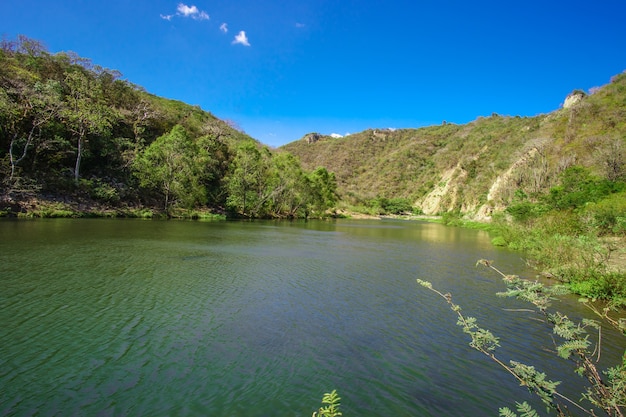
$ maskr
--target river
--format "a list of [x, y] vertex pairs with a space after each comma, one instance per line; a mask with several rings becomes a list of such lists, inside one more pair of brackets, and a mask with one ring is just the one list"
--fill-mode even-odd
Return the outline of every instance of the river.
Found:
[[[322, 394], [336, 388], [341, 396], [344, 417], [390, 416], [497, 415], [499, 406], [515, 407], [515, 401], [530, 401], [543, 413], [544, 408], [506, 372], [467, 345], [468, 341], [444, 300], [415, 283], [417, 278], [430, 281], [443, 292], [450, 292], [463, 311], [502, 338], [500, 356], [535, 365], [552, 379], [565, 381], [563, 390], [578, 399], [583, 380], [574, 375], [569, 364], [542, 348], [551, 346], [550, 332], [529, 313], [510, 311], [528, 305], [494, 295], [505, 287], [495, 272], [474, 265], [479, 258], [490, 259], [502, 271], [533, 279], [520, 254], [492, 246], [487, 232], [410, 221], [347, 220], [296, 222], [200, 222], [87, 219], [0, 220], [0, 416], [308, 416], [319, 407]], [[615, 362], [624, 349], [624, 340], [608, 331], [603, 340], [605, 360]], [[556, 301], [558, 308], [572, 317], [591, 317], [573, 296]]]

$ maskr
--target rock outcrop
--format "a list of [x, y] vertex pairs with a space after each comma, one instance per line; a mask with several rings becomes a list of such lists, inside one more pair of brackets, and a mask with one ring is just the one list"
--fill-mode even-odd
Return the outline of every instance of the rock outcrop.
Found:
[[563, 104], [563, 108], [567, 109], [572, 107], [576, 104], [580, 102], [586, 95], [583, 91], [579, 90], [575, 90], [566, 97], [564, 102]]
[[309, 133], [303, 136], [302, 140], [307, 142], [307, 144], [311, 144], [316, 142], [320, 140], [320, 139], [324, 136], [316, 132], [311, 132], [313, 133]]

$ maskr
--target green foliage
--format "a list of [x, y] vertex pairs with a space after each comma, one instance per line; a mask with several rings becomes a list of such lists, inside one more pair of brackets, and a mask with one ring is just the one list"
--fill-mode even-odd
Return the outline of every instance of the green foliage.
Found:
[[599, 234], [606, 235], [626, 235], [626, 192], [623, 191], [618, 193], [612, 194], [601, 200], [596, 203], [586, 205], [584, 211], [584, 215], [591, 219], [593, 227], [597, 228]]
[[544, 205], [526, 201], [518, 203], [509, 206], [504, 210], [512, 216], [514, 220], [522, 223], [526, 223], [532, 219], [535, 219], [543, 215], [549, 211], [549, 207]]
[[[505, 243], [511, 249], [523, 251], [536, 268], [541, 268], [547, 275], [568, 283], [572, 291], [591, 298], [616, 299], [626, 298], [626, 276], [624, 271], [616, 268], [612, 261], [615, 250], [619, 250], [619, 241], [606, 236], [621, 236], [623, 212], [626, 208], [623, 191], [609, 194], [596, 202], [588, 202], [574, 209], [559, 210], [555, 208], [545, 211], [546, 203], [523, 203], [534, 209], [539, 207], [544, 213], [509, 224], [499, 219], [496, 233], [501, 244]], [[609, 189], [619, 189], [620, 184], [613, 184]], [[566, 188], [571, 190], [574, 186], [570, 184]], [[574, 170], [578, 175], [582, 171]]]
[[[145, 204], [148, 214], [157, 205], [169, 214], [178, 216], [179, 209], [201, 213], [211, 210], [223, 212], [225, 207], [245, 216], [258, 217], [306, 217], [313, 211], [320, 215], [334, 205], [336, 200], [336, 183], [333, 175], [326, 170], [311, 174], [303, 169], [298, 159], [284, 152], [274, 154], [228, 123], [195, 106], [154, 96], [123, 80], [119, 72], [102, 68], [72, 53], [49, 54], [38, 42], [20, 36], [16, 41], [3, 41], [0, 56], [0, 194], [4, 199], [31, 198], [40, 193], [88, 202], [93, 212], [100, 212], [95, 207], [102, 204], [124, 206]], [[242, 169], [246, 155], [258, 163], [243, 174]], [[126, 215], [133, 216], [132, 209]]]
[[328, 171], [327, 168], [319, 167], [310, 173], [308, 178], [311, 186], [311, 196], [310, 207], [313, 212], [320, 215], [335, 205], [337, 201], [337, 195], [336, 193], [337, 185], [334, 173]]
[[[597, 353], [598, 359], [600, 346], [595, 346], [589, 339], [588, 330], [600, 331], [600, 325], [597, 321], [584, 319], [578, 324], [559, 312], [550, 313], [548, 310], [554, 297], [564, 293], [564, 286], [547, 287], [540, 283], [521, 279], [514, 275], [505, 275], [486, 260], [480, 260], [476, 265], [484, 265], [500, 274], [508, 290], [500, 295], [517, 298], [532, 303], [545, 322], [552, 326], [552, 330], [558, 339], [553, 338], [557, 355], [574, 363], [574, 372], [585, 377], [589, 384], [581, 396], [594, 407], [598, 407], [610, 416], [622, 416], [626, 402], [626, 351], [622, 364], [608, 369], [604, 374], [598, 370], [594, 357]], [[594, 411], [588, 406], [567, 397], [558, 391], [559, 382], [549, 380], [546, 374], [536, 370], [534, 366], [528, 365], [512, 360], [507, 364], [499, 359], [495, 352], [499, 345], [499, 340], [488, 331], [479, 326], [474, 318], [467, 317], [461, 312], [461, 308], [452, 301], [452, 295], [435, 290], [431, 283], [417, 279], [419, 284], [440, 296], [447, 302], [458, 317], [458, 323], [471, 338], [470, 346], [484, 354], [512, 375], [559, 415], [563, 417], [568, 406], [573, 406], [589, 415], [596, 415]], [[523, 416], [534, 416], [539, 415], [526, 403], [516, 403], [518, 412]], [[592, 308], [596, 312], [613, 326], [621, 329], [620, 324], [609, 316], [607, 310], [600, 312]], [[501, 416], [517, 416], [514, 412], [507, 408], [501, 408], [499, 412]], [[626, 334], [626, 326], [621, 330]]]
[[312, 414], [312, 417], [337, 417], [343, 415], [339, 410], [341, 397], [340, 399], [335, 389], [329, 393], [325, 393], [322, 399], [322, 404], [328, 404], [325, 406], [323, 406], [317, 411]]
[[576, 293], [593, 300], [609, 300], [616, 302], [626, 299], [626, 277], [623, 272], [607, 271], [587, 276], [577, 276], [570, 281], [568, 285], [572, 292]]
[[561, 175], [561, 185], [552, 188], [546, 198], [547, 205], [556, 209], [575, 209], [581, 207], [590, 202], [595, 202], [609, 195], [624, 190], [624, 183], [606, 180], [593, 177], [588, 170], [581, 166], [573, 166], [566, 169]]
[[116, 188], [100, 179], [86, 180], [88, 179], [79, 179], [79, 188], [87, 192], [91, 198], [92, 198], [96, 201], [108, 204], [117, 204], [120, 200], [120, 196], [118, 191]]
[[71, 218], [80, 217], [80, 213], [76, 212], [69, 205], [62, 203], [58, 202], [54, 202], [41, 205], [38, 209], [25, 213], [19, 213], [17, 217], [36, 218]]
[[391, 198], [379, 197], [369, 201], [367, 205], [371, 210], [374, 213], [382, 215], [387, 214], [397, 215], [408, 214], [413, 214], [414, 209], [410, 201], [406, 198], [396, 197], [398, 198]]
[[169, 210], [172, 204], [179, 204], [185, 207], [189, 208], [203, 201], [205, 197], [204, 190], [201, 186], [202, 167], [200, 151], [196, 145], [181, 125], [177, 125], [167, 134], [160, 137], [149, 146], [136, 159], [134, 165], [135, 174], [139, 180], [141, 186], [155, 190], [163, 196], [165, 212]]
[[77, 142], [76, 149], [76, 161], [74, 171], [74, 178], [77, 183], [79, 179], [81, 163], [84, 152], [85, 141], [89, 135], [107, 135], [111, 128], [114, 115], [104, 101], [103, 94], [99, 84], [92, 79], [89, 74], [77, 69], [66, 73], [64, 81], [66, 92], [66, 104], [60, 112], [60, 117], [66, 124]]
[[459, 211], [449, 211], [451, 212], [446, 212], [442, 214], [442, 222], [444, 225], [453, 226], [459, 226], [463, 225], [462, 213]]
[[228, 175], [225, 179], [228, 194], [227, 205], [231, 210], [239, 215], [247, 217], [307, 217], [311, 216], [324, 217], [326, 211], [336, 204], [336, 183], [334, 175], [323, 168], [319, 168], [310, 173], [303, 170], [298, 159], [292, 155], [284, 152], [273, 154], [266, 148], [262, 148], [253, 142], [242, 142], [236, 147]]
[[534, 393], [547, 405], [555, 408], [559, 408], [554, 403], [554, 398], [557, 392], [556, 388], [561, 383], [557, 381], [552, 381], [548, 379], [545, 373], [539, 372], [532, 366], [527, 365], [514, 361], [510, 361], [512, 373], [521, 381], [523, 385], [527, 386], [530, 391]]
[[236, 148], [234, 157], [231, 165], [230, 174], [227, 179], [228, 195], [227, 205], [234, 211], [244, 216], [257, 216], [262, 213], [263, 205], [266, 201], [268, 197], [266, 193], [265, 181], [267, 177], [266, 172], [269, 168], [268, 160], [254, 142], [244, 142]]
[[[521, 402], [523, 403], [516, 402], [516, 408], [519, 413], [519, 417], [539, 417], [539, 414], [526, 402]], [[505, 407], [499, 409], [499, 417], [518, 417], [518, 414]]]

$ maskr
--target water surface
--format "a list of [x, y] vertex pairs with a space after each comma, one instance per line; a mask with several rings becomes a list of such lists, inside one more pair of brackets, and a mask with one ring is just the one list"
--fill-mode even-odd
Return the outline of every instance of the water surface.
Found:
[[[338, 388], [345, 416], [400, 416], [497, 415], [497, 408], [533, 398], [507, 374], [470, 347], [446, 302], [416, 284], [416, 278], [427, 280], [445, 292], [451, 292], [463, 309], [506, 340], [500, 354], [536, 365], [556, 380], [567, 379], [573, 393], [581, 387], [568, 364], [541, 350], [551, 342], [544, 328], [527, 315], [503, 310], [526, 305], [494, 296], [504, 288], [498, 275], [474, 265], [479, 258], [492, 259], [502, 271], [533, 277], [519, 254], [492, 247], [487, 233], [418, 222], [390, 221], [276, 222], [197, 222], [118, 220], [68, 220], [0, 221], [0, 415], [75, 416], [309, 416], [319, 406], [322, 393]], [[572, 299], [563, 299], [558, 306], [575, 317], [586, 313]], [[620, 338], [605, 340], [606, 356], [620, 357]]]

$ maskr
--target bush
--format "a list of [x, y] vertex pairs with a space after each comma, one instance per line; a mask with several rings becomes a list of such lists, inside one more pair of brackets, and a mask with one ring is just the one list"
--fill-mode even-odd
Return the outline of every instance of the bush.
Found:
[[575, 209], [581, 207], [590, 202], [596, 202], [611, 194], [619, 192], [624, 190], [624, 183], [611, 181], [604, 179], [599, 179], [591, 175], [587, 169], [580, 166], [573, 166], [566, 169], [561, 175], [561, 185], [551, 189], [549, 194], [545, 199], [547, 204], [556, 209]]
[[100, 181], [96, 181], [89, 195], [96, 200], [106, 203], [116, 203], [120, 201], [120, 197], [118, 193], [117, 189], [106, 183]]
[[526, 222], [531, 219], [536, 218], [540, 216], [546, 212], [546, 208], [544, 206], [540, 205], [530, 202], [522, 202], [517, 204], [507, 207], [505, 211], [513, 217], [513, 219], [519, 222]]
[[408, 199], [402, 198], [393, 198], [388, 200], [386, 199], [381, 199], [381, 206], [387, 213], [392, 214], [398, 214], [411, 213], [413, 212], [413, 208], [411, 204]]
[[626, 192], [621, 192], [612, 195], [596, 203], [590, 204], [585, 207], [585, 214], [592, 219], [593, 226], [597, 228], [600, 234], [626, 234]]

